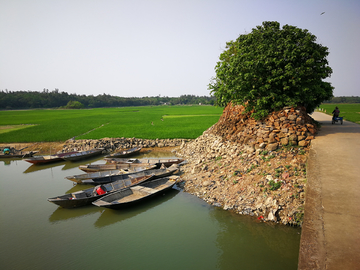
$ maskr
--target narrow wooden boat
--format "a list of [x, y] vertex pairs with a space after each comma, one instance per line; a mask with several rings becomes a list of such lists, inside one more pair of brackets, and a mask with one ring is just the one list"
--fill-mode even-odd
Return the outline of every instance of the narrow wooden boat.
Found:
[[66, 155], [71, 155], [79, 152], [75, 151], [74, 152], [62, 153], [54, 155], [47, 155], [39, 156], [35, 156], [25, 159], [25, 161], [26, 161], [33, 164], [44, 164], [51, 163], [55, 162], [64, 161], [64, 157], [68, 156]]
[[88, 173], [93, 172], [103, 171], [116, 170], [126, 169], [143, 168], [147, 168], [151, 167], [154, 168], [154, 166], [157, 167], [156, 165], [152, 164], [117, 164], [113, 163], [115, 164], [108, 164], [80, 165], [79, 168], [81, 170]]
[[31, 157], [37, 153], [39, 152], [37, 151], [21, 151], [28, 147], [25, 147], [21, 149], [16, 149], [13, 147], [2, 147], [4, 148], [0, 148], [0, 158], [22, 158]]
[[184, 161], [184, 159], [133, 159], [115, 158], [105, 158], [105, 161], [108, 163], [123, 164], [143, 164], [141, 163], [153, 164], [157, 165], [159, 168], [162, 164], [163, 165], [167, 167], [171, 166], [173, 164], [178, 164]]
[[131, 156], [136, 154], [140, 152], [142, 148], [143, 147], [135, 147], [133, 148], [121, 151], [108, 155], [105, 156], [105, 158], [122, 158]]
[[154, 179], [160, 178], [173, 175], [174, 174], [179, 172], [177, 165], [173, 165], [173, 167], [158, 169], [154, 169], [137, 172], [132, 172], [125, 174], [116, 175], [112, 175], [85, 180], [82, 181], [82, 183], [87, 184], [92, 184], [97, 185], [115, 182], [122, 179], [124, 177], [130, 176], [135, 177], [137, 177], [149, 175], [154, 175], [153, 178]]
[[111, 183], [103, 185], [96, 186], [93, 188], [86, 189], [84, 190], [71, 193], [50, 198], [48, 198], [48, 201], [60, 206], [64, 208], [73, 208], [88, 205], [100, 198], [106, 195], [122, 189], [130, 187], [144, 182], [152, 178], [154, 175], [146, 175], [148, 176], [134, 177], [127, 177], [121, 180]]
[[104, 150], [104, 148], [95, 148], [87, 151], [83, 151], [76, 153], [70, 155], [64, 156], [64, 159], [70, 161], [76, 161], [92, 157], [96, 156], [101, 155]]
[[93, 202], [93, 204], [99, 207], [104, 207], [114, 209], [119, 209], [138, 203], [155, 196], [161, 194], [167, 190], [171, 189], [176, 183], [179, 176], [171, 176], [148, 181], [132, 187], [127, 188], [114, 192], [99, 199]]
[[134, 173], [149, 170], [154, 169], [157, 167], [154, 165], [149, 165], [151, 166], [143, 167], [138, 167], [126, 168], [118, 170], [99, 171], [90, 173], [76, 175], [64, 177], [67, 179], [77, 183], [78, 184], [83, 184], [85, 180], [101, 178], [110, 176], [114, 176], [124, 174]]

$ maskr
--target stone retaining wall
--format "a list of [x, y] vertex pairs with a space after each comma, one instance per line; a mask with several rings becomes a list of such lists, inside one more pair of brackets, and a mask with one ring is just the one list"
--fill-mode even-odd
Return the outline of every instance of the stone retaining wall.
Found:
[[305, 147], [309, 145], [317, 131], [316, 127], [313, 124], [313, 119], [306, 113], [306, 109], [303, 107], [299, 107], [295, 108], [287, 107], [280, 111], [272, 113], [260, 122], [250, 118], [250, 113], [244, 113], [244, 106], [234, 106], [230, 104], [224, 109], [224, 112], [218, 123], [214, 125], [214, 134], [218, 135], [227, 140], [248, 145], [256, 149], [261, 148], [272, 151], [282, 146], [291, 145]]

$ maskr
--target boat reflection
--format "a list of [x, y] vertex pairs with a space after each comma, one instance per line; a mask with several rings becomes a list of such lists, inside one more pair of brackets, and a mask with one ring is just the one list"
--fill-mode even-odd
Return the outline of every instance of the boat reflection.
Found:
[[64, 162], [60, 162], [62, 163], [58, 163], [52, 164], [54, 163], [48, 164], [34, 164], [28, 167], [28, 169], [26, 169], [23, 173], [25, 174], [34, 172], [42, 170], [59, 166], [64, 164]]
[[100, 208], [103, 212], [95, 223], [95, 227], [100, 228], [104, 227], [132, 218], [164, 203], [175, 197], [180, 191], [176, 189], [172, 189], [162, 195], [155, 197], [141, 204], [137, 204], [127, 208], [119, 210], [107, 209], [103, 210], [100, 206], [95, 208]]
[[0, 158], [0, 161], [3, 161], [4, 163], [4, 165], [9, 165], [13, 162], [15, 162], [19, 160], [21, 160], [21, 158], [10, 158], [12, 159], [8, 158]]
[[104, 158], [103, 156], [96, 156], [98, 157], [94, 157], [86, 159], [77, 161], [71, 161], [73, 162], [67, 161], [62, 169], [63, 170], [67, 170], [75, 168], [81, 166], [79, 165], [90, 164], [105, 163]]
[[56, 223], [69, 220], [78, 218], [99, 213], [100, 213], [105, 210], [99, 208], [92, 205], [88, 205], [88, 206], [79, 207], [79, 208], [68, 209], [60, 207], [57, 208], [49, 217], [49, 222], [52, 223]]

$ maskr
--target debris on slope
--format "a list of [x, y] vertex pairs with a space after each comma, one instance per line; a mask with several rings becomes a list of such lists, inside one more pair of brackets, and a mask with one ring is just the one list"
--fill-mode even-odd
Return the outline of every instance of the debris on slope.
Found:
[[316, 128], [311, 117], [306, 114], [304, 108], [286, 108], [279, 112], [274, 112], [262, 121], [256, 121], [250, 118], [248, 114], [243, 113], [243, 107], [228, 105], [218, 123], [211, 127], [195, 140], [182, 144], [176, 154], [187, 159], [188, 163], [182, 167], [185, 191], [193, 194], [213, 205], [242, 214], [255, 216], [264, 221], [272, 221], [292, 225], [301, 225], [304, 211], [306, 176], [306, 160], [310, 144], [316, 132]]

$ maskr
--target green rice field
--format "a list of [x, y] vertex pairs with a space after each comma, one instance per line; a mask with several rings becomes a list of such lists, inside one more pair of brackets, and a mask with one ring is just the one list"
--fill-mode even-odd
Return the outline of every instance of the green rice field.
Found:
[[107, 137], [117, 138], [120, 137], [132, 137], [146, 139], [168, 139], [176, 138], [193, 139], [199, 136], [207, 129], [218, 121], [224, 108], [209, 106], [147, 106], [141, 107], [101, 108], [85, 110], [30, 110], [8, 111], [0, 111], [0, 143], [33, 142], [45, 142], [64, 141], [71, 138], [76, 137], [76, 139], [99, 139]]
[[360, 103], [355, 103], [357, 104], [322, 104], [320, 107], [324, 112], [330, 115], [332, 115], [332, 111], [334, 110], [336, 106], [339, 108], [340, 112], [340, 117], [342, 117], [346, 120], [356, 123], [360, 124]]

